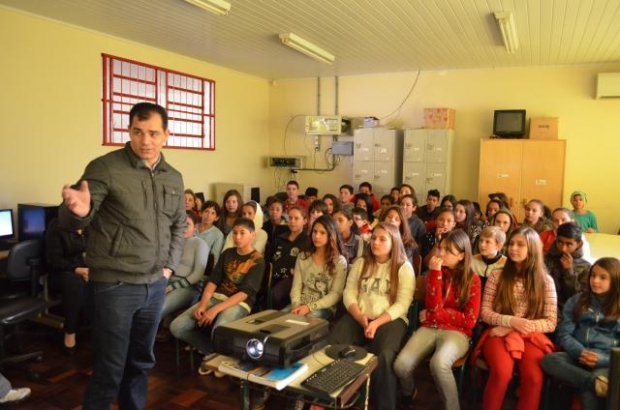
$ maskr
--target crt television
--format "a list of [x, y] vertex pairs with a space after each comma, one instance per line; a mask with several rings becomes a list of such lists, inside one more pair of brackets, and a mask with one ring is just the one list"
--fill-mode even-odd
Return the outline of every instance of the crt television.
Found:
[[15, 235], [14, 231], [13, 214], [13, 209], [0, 209], [0, 240], [4, 240], [13, 239]]
[[494, 114], [493, 131], [493, 135], [502, 138], [523, 138], [526, 131], [526, 110], [518, 110], [495, 110]]
[[58, 205], [51, 205], [36, 203], [32, 203], [28, 204], [18, 204], [18, 240], [23, 241], [31, 239], [45, 238], [46, 229], [50, 221], [58, 216]]

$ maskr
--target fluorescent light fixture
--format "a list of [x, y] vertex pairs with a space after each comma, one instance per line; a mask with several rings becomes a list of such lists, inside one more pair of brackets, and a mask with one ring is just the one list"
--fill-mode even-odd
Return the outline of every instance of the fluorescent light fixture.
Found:
[[211, 12], [217, 15], [227, 15], [231, 8], [231, 4], [226, 1], [222, 0], [185, 0], [186, 2], [203, 9]]
[[288, 46], [317, 60], [331, 65], [335, 60], [335, 56], [319, 47], [311, 43], [292, 33], [281, 33], [279, 36], [283, 44]]
[[499, 29], [502, 35], [502, 39], [507, 51], [513, 55], [519, 48], [519, 44], [514, 17], [513, 11], [499, 11], [494, 13]]

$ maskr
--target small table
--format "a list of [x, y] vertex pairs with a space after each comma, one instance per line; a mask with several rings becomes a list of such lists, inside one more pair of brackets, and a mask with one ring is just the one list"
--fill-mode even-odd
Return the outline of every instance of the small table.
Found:
[[[250, 387], [261, 390], [267, 389], [277, 395], [282, 395], [288, 397], [300, 398], [307, 402], [335, 409], [341, 409], [350, 407], [353, 403], [352, 399], [357, 397], [361, 387], [365, 385], [364, 404], [364, 409], [368, 409], [368, 398], [370, 390], [370, 376], [377, 366], [378, 362], [376, 355], [369, 353], [365, 357], [357, 362], [366, 365], [365, 371], [355, 378], [347, 385], [330, 394], [332, 400], [326, 400], [311, 389], [303, 387], [301, 383], [309, 376], [334, 360], [325, 354], [325, 348], [300, 360], [308, 365], [308, 370], [282, 390], [280, 391], [255, 383], [252, 383], [246, 379], [230, 376], [240, 381], [243, 399], [243, 410], [249, 410], [250, 406]], [[207, 362], [207, 366], [213, 370], [217, 370], [221, 361], [230, 360], [228, 356], [218, 355]]]

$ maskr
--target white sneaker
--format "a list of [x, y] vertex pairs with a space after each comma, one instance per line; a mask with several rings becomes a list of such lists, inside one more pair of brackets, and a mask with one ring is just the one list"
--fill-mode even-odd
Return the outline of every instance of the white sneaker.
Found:
[[4, 397], [0, 398], [0, 404], [15, 404], [20, 403], [25, 400], [29, 398], [31, 394], [30, 388], [18, 388], [16, 389], [11, 389]]

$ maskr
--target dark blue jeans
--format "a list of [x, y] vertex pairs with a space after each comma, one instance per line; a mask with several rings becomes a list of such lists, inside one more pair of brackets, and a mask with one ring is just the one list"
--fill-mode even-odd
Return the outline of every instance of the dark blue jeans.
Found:
[[153, 346], [165, 297], [165, 287], [167, 282], [162, 275], [162, 279], [152, 284], [135, 285], [122, 282], [118, 283], [88, 282], [89, 299], [92, 304], [93, 372], [84, 396], [84, 410], [109, 410], [114, 399], [118, 397], [119, 408], [123, 410], [144, 408], [148, 389], [147, 373], [155, 364]]

